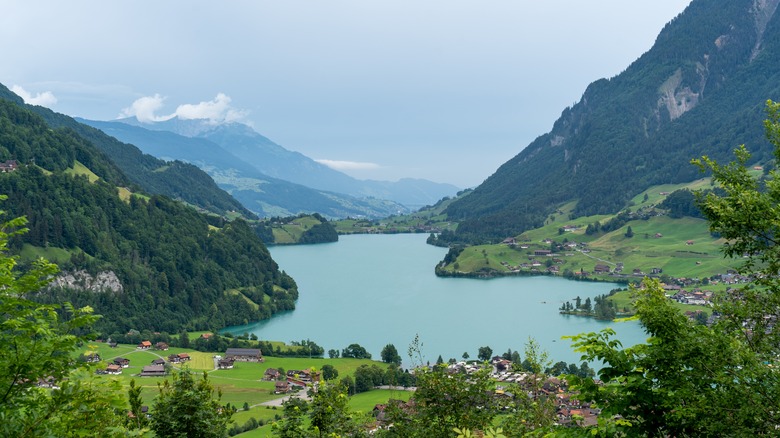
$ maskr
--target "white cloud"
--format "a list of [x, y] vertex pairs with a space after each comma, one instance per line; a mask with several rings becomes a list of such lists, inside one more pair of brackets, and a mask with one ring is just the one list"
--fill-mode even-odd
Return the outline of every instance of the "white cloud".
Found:
[[187, 104], [179, 105], [176, 110], [174, 115], [182, 119], [207, 119], [214, 123], [236, 121], [246, 116], [245, 111], [235, 109], [230, 106], [231, 98], [223, 93], [219, 93], [212, 101], [207, 101], [196, 104]]
[[145, 123], [164, 121], [173, 117], [171, 116], [156, 116], [155, 113], [162, 108], [165, 98], [156, 93], [154, 96], [148, 96], [142, 97], [134, 101], [131, 106], [123, 109], [119, 116], [120, 118], [131, 117], [135, 117], [139, 121]]
[[20, 96], [27, 104], [44, 106], [49, 107], [57, 103], [57, 99], [51, 91], [40, 92], [35, 95], [33, 95], [22, 87], [18, 85], [13, 85], [11, 91]]
[[381, 166], [375, 163], [367, 162], [344, 161], [336, 160], [318, 159], [314, 160], [329, 167], [333, 169], [342, 171], [347, 170], [371, 170], [380, 168]]
[[240, 120], [246, 117], [248, 112], [231, 107], [231, 97], [219, 92], [212, 101], [203, 101], [196, 104], [180, 104], [172, 114], [159, 116], [155, 114], [163, 107], [165, 98], [157, 94], [140, 98], [133, 102], [132, 106], [122, 110], [120, 117], [130, 117], [135, 116], [140, 122], [151, 122], [164, 121], [176, 117], [186, 120], [197, 119], [207, 120], [212, 123], [232, 122]]

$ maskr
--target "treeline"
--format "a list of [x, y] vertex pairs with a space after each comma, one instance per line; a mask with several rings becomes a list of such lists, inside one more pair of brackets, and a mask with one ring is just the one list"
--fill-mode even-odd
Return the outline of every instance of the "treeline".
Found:
[[[29, 233], [12, 237], [11, 247], [18, 252], [26, 245], [63, 248], [72, 256], [60, 265], [63, 270], [84, 269], [93, 274], [102, 271], [114, 271], [124, 287], [123, 293], [95, 292], [72, 289], [49, 289], [39, 294], [38, 299], [45, 302], [71, 301], [78, 306], [91, 305], [104, 317], [96, 325], [102, 331], [141, 329], [174, 332], [184, 327], [194, 330], [211, 329], [263, 319], [278, 311], [293, 309], [298, 290], [292, 278], [280, 271], [263, 244], [243, 220], [226, 223], [219, 229], [210, 228], [209, 219], [189, 207], [165, 197], [153, 196], [147, 199], [132, 195], [126, 202], [119, 198], [116, 184], [124, 182], [123, 173], [86, 141], [67, 128], [51, 130], [37, 115], [9, 101], [0, 99], [0, 158], [15, 159], [21, 164], [16, 171], [0, 174], [0, 192], [9, 197], [2, 207], [11, 216], [27, 216]], [[225, 294], [227, 290], [238, 290], [259, 286], [267, 297], [252, 304], [239, 294]], [[75, 176], [65, 173], [79, 161], [101, 178], [91, 183], [86, 176]]]
[[617, 317], [618, 310], [613, 302], [607, 298], [624, 289], [614, 289], [607, 294], [596, 295], [592, 301], [588, 296], [584, 301], [578, 296], [574, 299], [574, 303], [565, 300], [559, 309], [560, 313], [567, 314], [593, 317], [602, 320], [612, 320]]

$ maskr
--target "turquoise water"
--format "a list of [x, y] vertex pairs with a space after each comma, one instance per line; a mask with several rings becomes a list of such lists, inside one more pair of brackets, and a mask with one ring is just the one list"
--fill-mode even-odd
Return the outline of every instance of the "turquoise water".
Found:
[[406, 362], [408, 347], [418, 333], [425, 359], [434, 362], [437, 357], [460, 359], [465, 351], [474, 359], [480, 346], [489, 346], [497, 354], [516, 349], [522, 356], [525, 343], [532, 336], [557, 361], [580, 362], [580, 355], [571, 349], [571, 342], [560, 337], [612, 327], [625, 346], [644, 341], [646, 337], [637, 322], [614, 323], [558, 314], [561, 301], [607, 293], [615, 284], [578, 282], [552, 277], [512, 277], [487, 280], [442, 278], [434, 276], [434, 266], [445, 256], [446, 250], [425, 244], [426, 235], [418, 234], [340, 236], [338, 243], [298, 246], [271, 247], [272, 256], [297, 282], [300, 294], [295, 310], [258, 323], [227, 329], [233, 333], [255, 333], [260, 339], [289, 341], [309, 338], [326, 349], [340, 350], [352, 343], [362, 344], [377, 360], [385, 344], [393, 343]]

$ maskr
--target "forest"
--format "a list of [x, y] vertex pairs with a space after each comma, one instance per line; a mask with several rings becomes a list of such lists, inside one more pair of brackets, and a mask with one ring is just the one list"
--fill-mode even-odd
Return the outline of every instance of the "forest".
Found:
[[[453, 202], [446, 210], [449, 219], [461, 222], [456, 232], [443, 243], [495, 243], [543, 224], [546, 217], [562, 204], [576, 200], [573, 217], [615, 213], [626, 207], [632, 197], [653, 185], [687, 182], [701, 177], [700, 171], [689, 163], [691, 158], [706, 155], [714, 159], [728, 160], [734, 146], [748, 144], [752, 153], [750, 165], [771, 162], [771, 148], [760, 129], [765, 98], [780, 94], [780, 23], [776, 13], [761, 34], [756, 28], [752, 10], [743, 2], [719, 1], [693, 2], [686, 11], [663, 29], [652, 48], [614, 78], [596, 80], [585, 90], [579, 102], [563, 111], [549, 133], [540, 136], [475, 189], [471, 195]], [[678, 113], [674, 108], [686, 99], [687, 111]], [[663, 91], [668, 89], [678, 100], [671, 104]], [[729, 42], [716, 48], [710, 44], [719, 38]]]
[[[253, 229], [241, 219], [229, 222], [204, 215], [192, 208], [164, 196], [133, 194], [126, 199], [119, 198], [118, 188], [127, 185], [128, 178], [93, 145], [69, 128], [52, 129], [37, 115], [15, 103], [0, 99], [0, 160], [15, 159], [20, 165], [15, 171], [0, 174], [0, 192], [8, 197], [1, 207], [10, 215], [27, 217], [30, 232], [12, 237], [9, 245], [18, 253], [30, 246], [40, 248], [62, 248], [71, 255], [60, 267], [64, 270], [85, 270], [92, 274], [112, 270], [123, 285], [122, 293], [50, 288], [39, 292], [37, 299], [43, 303], [69, 301], [79, 306], [91, 305], [102, 317], [95, 327], [103, 331], [151, 330], [177, 332], [184, 327], [194, 329], [212, 329], [264, 319], [279, 311], [293, 309], [297, 298], [297, 288], [293, 279], [280, 270]], [[70, 173], [77, 163], [87, 168], [99, 178], [90, 183], [89, 176]]]

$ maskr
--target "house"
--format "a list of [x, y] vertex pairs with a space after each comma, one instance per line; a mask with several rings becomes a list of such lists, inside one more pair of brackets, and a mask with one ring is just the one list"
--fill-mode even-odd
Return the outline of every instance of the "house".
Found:
[[538, 250], [534, 250], [534, 255], [537, 256], [547, 256], [551, 254], [551, 251], [549, 250], [542, 250], [536, 249]]
[[221, 359], [219, 360], [218, 361], [218, 369], [232, 369], [234, 366], [234, 360], [232, 359]]
[[5, 173], [15, 171], [18, 166], [18, 162], [15, 160], [8, 160], [0, 164], [0, 172]]
[[289, 392], [289, 385], [287, 381], [277, 381], [275, 384], [275, 394], [283, 394]]
[[152, 365], [163, 365], [166, 363], [164, 359], [162, 358], [158, 358], [152, 361]]
[[505, 239], [502, 241], [502, 244], [511, 245], [516, 245], [516, 241], [514, 237], [510, 237]]
[[211, 333], [204, 333], [200, 335], [200, 338], [207, 340], [213, 336], [213, 334]]
[[114, 359], [113, 363], [123, 368], [125, 368], [129, 367], [129, 359], [128, 359], [120, 357]]
[[152, 346], [151, 342], [147, 340], [146, 341], [142, 341], [142, 342], [138, 344], [137, 348], [144, 350], [150, 349]]
[[109, 364], [106, 368], [105, 370], [107, 374], [117, 375], [122, 373], [122, 368], [120, 365], [114, 364]]
[[164, 365], [149, 365], [143, 367], [141, 374], [140, 372], [140, 377], [158, 377], [166, 375], [165, 369]]
[[181, 362], [186, 362], [190, 360], [191, 359], [188, 353], [179, 353], [178, 355], [177, 353], [178, 361]]
[[260, 349], [228, 348], [225, 354], [225, 359], [231, 359], [235, 361], [252, 362], [264, 362]]
[[263, 380], [270, 381], [274, 381], [278, 379], [280, 375], [280, 373], [278, 369], [274, 368], [268, 368], [265, 372], [263, 378]]
[[601, 264], [596, 264], [594, 268], [594, 272], [597, 273], [607, 273], [611, 272], [611, 268], [607, 265]]
[[171, 363], [180, 363], [180, 359], [178, 355], [176, 354], [172, 354], [168, 356], [168, 361]]
[[89, 363], [93, 363], [100, 362], [101, 358], [99, 354], [94, 352], [93, 352], [84, 356], [86, 362]]
[[166, 351], [169, 349], [169, 345], [167, 343], [163, 342], [159, 342], [155, 344], [155, 349], [158, 350], [162, 351]]

